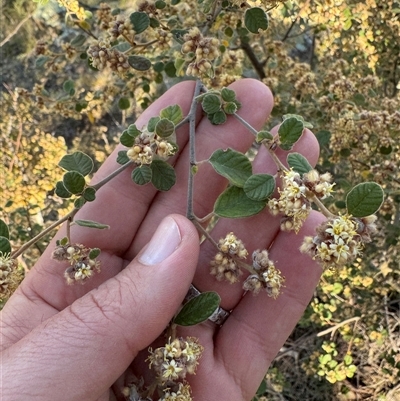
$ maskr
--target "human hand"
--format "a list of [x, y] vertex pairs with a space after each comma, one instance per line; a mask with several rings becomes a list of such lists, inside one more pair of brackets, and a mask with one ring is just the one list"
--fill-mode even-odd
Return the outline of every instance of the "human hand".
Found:
[[[244, 241], [247, 249], [270, 248], [270, 255], [286, 278], [285, 287], [276, 301], [264, 293], [243, 295], [241, 286], [218, 282], [209, 274], [209, 263], [216, 251], [207, 241], [199, 247], [198, 234], [190, 222], [178, 214], [185, 214], [188, 170], [188, 126], [183, 126], [178, 132], [179, 155], [172, 159], [178, 177], [177, 184], [168, 192], [162, 193], [149, 186], [138, 189], [131, 181], [130, 172], [126, 170], [99, 190], [95, 201], [84, 206], [76, 217], [109, 224], [111, 229], [99, 232], [77, 226], [70, 228], [74, 242], [102, 249], [100, 257], [102, 270], [84, 285], [67, 286], [62, 273], [65, 267], [51, 259], [54, 240], [3, 309], [1, 336], [3, 395], [7, 400], [86, 400], [122, 399], [123, 374], [129, 366], [138, 375], [148, 376], [148, 369], [139, 353], [155, 342], [179, 307], [191, 282], [201, 291], [217, 291], [222, 298], [221, 306], [232, 313], [220, 329], [210, 322], [180, 330], [180, 335], [197, 337], [205, 350], [195, 376], [189, 378], [195, 400], [251, 400], [270, 363], [301, 316], [319, 279], [321, 268], [306, 255], [300, 254], [298, 250], [304, 235], [310, 235], [323, 218], [319, 213], [312, 213], [298, 235], [279, 231], [279, 218], [271, 216], [267, 210], [252, 218], [235, 220], [220, 219], [211, 235], [218, 240], [231, 230]], [[213, 126], [198, 112], [196, 135], [197, 159], [207, 159], [216, 148], [229, 147], [244, 152], [255, 139], [233, 118], [221, 126]], [[264, 85], [255, 80], [243, 80], [231, 85], [242, 104], [239, 114], [257, 129], [261, 128], [273, 106], [272, 95]], [[195, 177], [195, 214], [203, 217], [212, 211], [215, 200], [226, 184], [225, 179], [215, 174], [210, 166], [202, 165]], [[143, 113], [136, 123], [139, 128], [164, 107], [178, 103], [186, 114], [192, 99], [194, 81], [187, 81], [175, 86]], [[306, 156], [312, 165], [318, 159], [318, 145], [314, 136], [307, 130], [293, 150]], [[265, 150], [261, 149], [253, 165], [253, 171], [274, 174], [277, 169]], [[96, 174], [92, 182], [98, 182], [117, 168], [116, 155], [117, 149]], [[66, 236], [62, 228], [56, 238]], [[283, 161], [285, 152], [276, 151]]]

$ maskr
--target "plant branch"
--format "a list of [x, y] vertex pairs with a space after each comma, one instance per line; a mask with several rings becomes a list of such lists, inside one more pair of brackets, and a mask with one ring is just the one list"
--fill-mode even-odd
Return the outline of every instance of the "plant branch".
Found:
[[188, 116], [189, 120], [189, 172], [188, 185], [187, 208], [187, 212], [186, 214], [189, 219], [193, 221], [194, 219], [193, 205], [194, 179], [195, 170], [196, 166], [195, 143], [196, 114], [197, 105], [197, 101], [196, 99], [200, 92], [202, 85], [201, 81], [197, 79], [191, 106]]
[[349, 323], [355, 321], [357, 321], [362, 318], [358, 316], [356, 317], [350, 318], [343, 321], [339, 323], [334, 326], [327, 329], [316, 334], [318, 335], [315, 336], [320, 337], [335, 331], [339, 328]]
[[258, 131], [253, 128], [249, 123], [236, 113], [234, 113], [233, 116], [239, 121], [256, 137], [258, 133]]
[[15, 29], [0, 43], [0, 47], [1, 47], [7, 43], [14, 35], [18, 33], [19, 30], [25, 22], [32, 17], [33, 14], [32, 13], [28, 15], [15, 27]]
[[297, 16], [292, 22], [292, 23], [285, 34], [281, 41], [283, 42], [287, 40], [289, 37], [289, 35], [292, 30], [297, 22]]
[[242, 37], [240, 40], [240, 46], [241, 48], [246, 54], [250, 60], [252, 64], [260, 78], [261, 79], [267, 78], [266, 77], [266, 75], [264, 71], [263, 64], [259, 61], [254, 52], [252, 48], [248, 42], [243, 41]]
[[11, 258], [15, 259], [26, 251], [31, 246], [47, 234], [56, 228], [61, 224], [66, 221], [73, 218], [73, 217], [77, 212], [79, 210], [78, 208], [74, 208], [73, 210], [63, 217], [57, 221], [52, 224], [33, 238], [18, 249], [18, 250], [11, 254]]
[[132, 161], [130, 161], [125, 164], [121, 166], [116, 170], [108, 176], [103, 179], [96, 184], [91, 187], [95, 189], [96, 190], [97, 190], [107, 183], [112, 179], [118, 175], [128, 167], [135, 163]]

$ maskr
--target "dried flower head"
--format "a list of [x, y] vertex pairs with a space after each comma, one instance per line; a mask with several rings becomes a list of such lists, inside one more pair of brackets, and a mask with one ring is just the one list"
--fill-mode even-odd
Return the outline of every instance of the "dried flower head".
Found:
[[82, 284], [88, 280], [96, 271], [100, 272], [100, 262], [96, 259], [100, 252], [99, 248], [87, 248], [83, 245], [79, 244], [74, 244], [72, 245], [67, 243], [63, 245], [57, 245], [52, 254], [52, 258], [59, 261], [68, 261], [70, 265], [64, 272], [64, 276], [68, 284], [72, 284], [79, 281]]
[[13, 259], [8, 255], [4, 255], [4, 254], [0, 252], [0, 302], [4, 302], [11, 296], [18, 286], [24, 277], [23, 270], [18, 268], [18, 264], [17, 260]]
[[257, 250], [253, 252], [253, 266], [257, 273], [258, 274], [253, 274], [247, 277], [243, 284], [243, 289], [257, 294], [263, 289], [267, 292], [268, 296], [275, 298], [279, 295], [285, 280], [280, 271], [269, 258], [268, 251], [266, 250]]

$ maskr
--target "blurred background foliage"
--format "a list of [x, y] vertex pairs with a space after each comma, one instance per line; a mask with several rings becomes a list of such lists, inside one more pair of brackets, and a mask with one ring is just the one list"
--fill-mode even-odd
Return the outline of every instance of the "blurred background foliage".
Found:
[[[342, 270], [326, 272], [305, 314], [271, 367], [255, 398], [259, 400], [377, 400], [400, 401], [400, 158], [400, 2], [392, 0], [262, 1], [251, 2], [202, 0], [112, 1], [105, 4], [92, 0], [79, 1], [73, 0], [3, 0], [0, 18], [1, 80], [0, 146], [1, 150], [0, 179], [1, 202], [0, 215], [10, 226], [13, 246], [17, 248], [72, 208], [68, 201], [54, 197], [54, 186], [62, 173], [56, 164], [67, 151], [81, 150], [93, 157], [98, 167], [112, 150], [120, 133], [135, 120], [137, 115], [176, 82], [185, 78], [187, 61], [180, 51], [184, 33], [196, 25], [218, 39], [220, 55], [214, 62], [213, 73], [203, 79], [209, 87], [222, 87], [242, 77], [257, 77], [271, 88], [275, 96], [275, 107], [266, 128], [275, 125], [283, 114], [298, 113], [311, 123], [322, 148], [318, 170], [332, 172], [337, 184], [334, 201], [329, 205], [336, 213], [342, 211], [347, 191], [357, 183], [373, 180], [381, 184], [385, 192], [385, 202], [379, 214], [379, 233], [365, 251], [362, 259]], [[147, 13], [151, 25], [139, 35], [119, 35], [110, 44], [121, 56], [134, 55], [137, 59], [121, 71], [105, 68], [100, 71], [92, 67], [88, 49], [103, 42], [117, 21], [129, 21], [130, 14], [136, 11]], [[244, 14], [249, 5], [262, 7], [269, 15], [269, 29], [251, 34], [243, 25]], [[44, 238], [19, 259], [27, 272], [45, 247], [49, 239]]]

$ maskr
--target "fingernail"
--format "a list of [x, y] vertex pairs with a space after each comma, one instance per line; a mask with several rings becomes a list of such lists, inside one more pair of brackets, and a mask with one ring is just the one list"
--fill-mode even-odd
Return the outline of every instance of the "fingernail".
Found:
[[172, 217], [166, 217], [161, 223], [143, 252], [139, 257], [139, 261], [143, 264], [150, 265], [154, 265], [161, 262], [171, 255], [178, 247], [181, 241], [181, 237], [179, 229], [175, 221]]

